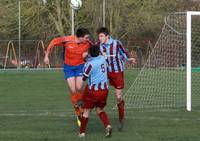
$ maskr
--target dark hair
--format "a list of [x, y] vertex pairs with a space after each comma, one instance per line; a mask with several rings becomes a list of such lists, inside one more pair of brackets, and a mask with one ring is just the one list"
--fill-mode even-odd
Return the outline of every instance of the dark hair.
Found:
[[76, 36], [79, 37], [84, 37], [86, 35], [90, 34], [89, 30], [85, 28], [79, 28], [76, 32]]
[[88, 52], [91, 57], [95, 57], [99, 56], [100, 52], [100, 50], [98, 46], [97, 45], [93, 45], [93, 46], [89, 48]]
[[98, 34], [102, 33], [106, 35], [106, 36], [110, 34], [109, 29], [105, 27], [100, 27], [102, 28], [97, 29], [96, 33], [97, 31], [97, 35]]

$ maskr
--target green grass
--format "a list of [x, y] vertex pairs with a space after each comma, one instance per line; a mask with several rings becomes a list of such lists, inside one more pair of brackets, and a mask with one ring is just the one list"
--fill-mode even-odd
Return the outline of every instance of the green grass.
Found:
[[[104, 138], [104, 129], [94, 111], [91, 114], [87, 131], [87, 135], [85, 139], [79, 139], [77, 135], [79, 130], [75, 123], [75, 119], [67, 90], [66, 84], [65, 84], [62, 71], [45, 71], [35, 72], [0, 72], [0, 141], [77, 141], [81, 140], [86, 141], [158, 141], [199, 141], [200, 139], [199, 133], [200, 129], [199, 123], [200, 121], [200, 112], [198, 111], [189, 112], [183, 111], [167, 111], [163, 112], [147, 111], [141, 111], [130, 109], [126, 110], [126, 120], [124, 129], [121, 133], [117, 131], [117, 111], [112, 109], [115, 102], [114, 91], [111, 89], [108, 100], [108, 104], [105, 110], [108, 112], [113, 128], [113, 134], [111, 138]], [[126, 80], [126, 86], [124, 92], [130, 87], [137, 75], [137, 71], [127, 71], [125, 76]]]

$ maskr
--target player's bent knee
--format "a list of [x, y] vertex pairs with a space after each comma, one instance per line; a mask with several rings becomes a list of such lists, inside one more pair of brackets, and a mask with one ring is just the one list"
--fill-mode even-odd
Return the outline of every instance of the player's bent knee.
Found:
[[71, 94], [76, 93], [76, 88], [71, 86], [68, 86], [69, 90]]
[[124, 98], [120, 97], [115, 100], [117, 100], [117, 104], [122, 102], [124, 100], [122, 99]]
[[116, 93], [116, 97], [117, 101], [120, 100], [120, 102], [123, 98], [121, 93]]
[[104, 111], [103, 110], [103, 109], [98, 107], [96, 109], [96, 113], [98, 114]]
[[84, 109], [83, 114], [84, 117], [88, 118], [90, 113], [91, 109]]

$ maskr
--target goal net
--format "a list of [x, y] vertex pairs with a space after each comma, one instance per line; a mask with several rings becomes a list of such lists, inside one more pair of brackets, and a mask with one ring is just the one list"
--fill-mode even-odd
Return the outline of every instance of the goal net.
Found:
[[162, 31], [156, 43], [145, 64], [141, 70], [131, 86], [127, 91], [124, 96], [126, 103], [126, 108], [135, 108], [139, 110], [175, 110], [186, 109], [190, 111], [192, 106], [192, 110], [200, 110], [200, 12], [188, 12], [186, 13], [177, 13], [169, 14], [165, 19], [165, 23], [163, 27]]

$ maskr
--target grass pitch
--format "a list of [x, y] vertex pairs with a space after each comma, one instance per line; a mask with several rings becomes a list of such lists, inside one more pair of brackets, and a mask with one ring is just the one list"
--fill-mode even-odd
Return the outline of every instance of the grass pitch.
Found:
[[[70, 103], [69, 94], [68, 94], [66, 85], [64, 81], [62, 71], [28, 71], [30, 72], [21, 71], [15, 72], [11, 71], [9, 72], [0, 72], [0, 141], [77, 141], [81, 140], [88, 141], [160, 141], [199, 141], [200, 139], [199, 133], [200, 129], [199, 123], [200, 121], [200, 111], [194, 111], [190, 112], [184, 111], [167, 111], [163, 112], [149, 111], [140, 111], [131, 109], [127, 109], [126, 114], [126, 118], [124, 130], [121, 132], [117, 132], [117, 110], [112, 109], [115, 104], [114, 92], [112, 88], [108, 98], [108, 103], [106, 109], [105, 109], [109, 116], [113, 127], [113, 134], [111, 138], [104, 138], [104, 129], [94, 111], [93, 111], [89, 120], [86, 137], [83, 140], [77, 137], [79, 129], [76, 125], [72, 107]], [[137, 75], [137, 71], [132, 70], [125, 73], [126, 85], [124, 92], [130, 87]]]

